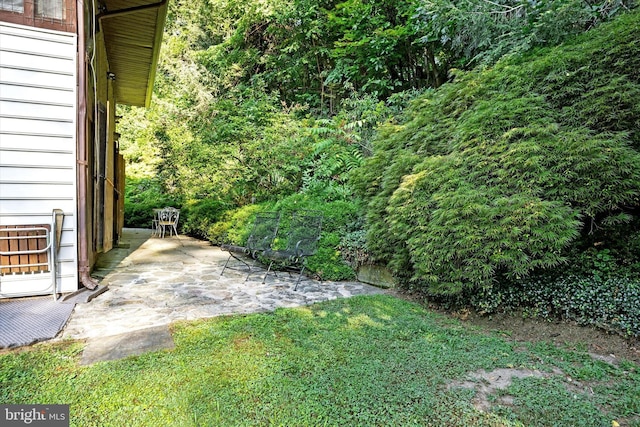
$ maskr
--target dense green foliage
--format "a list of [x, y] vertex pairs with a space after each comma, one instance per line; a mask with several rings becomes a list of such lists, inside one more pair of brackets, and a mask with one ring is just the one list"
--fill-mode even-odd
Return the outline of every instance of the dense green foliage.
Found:
[[[501, 334], [483, 333], [405, 300], [383, 295], [336, 300], [297, 309], [279, 309], [275, 312], [218, 318], [172, 325], [175, 348], [87, 366], [79, 364], [84, 345], [80, 342], [42, 343], [26, 350], [0, 353], [0, 403], [41, 402], [70, 405], [70, 426], [264, 426], [268, 425], [299, 426], [335, 425], [340, 426], [607, 426], [614, 420], [621, 425], [638, 426], [640, 409], [640, 372], [636, 363], [620, 359], [616, 365], [592, 358], [585, 348], [561, 348], [545, 343], [514, 342]], [[491, 410], [477, 410], [473, 403], [480, 393], [460, 385], [471, 375], [498, 369], [537, 374], [541, 377], [514, 378], [512, 385], [487, 395]], [[478, 387], [487, 385], [479, 380]]]
[[422, 36], [420, 41], [438, 46], [437, 51], [442, 52], [438, 58], [439, 62], [447, 61], [446, 67], [467, 68], [471, 65], [488, 65], [507, 55], [522, 53], [534, 47], [557, 45], [569, 36], [588, 30], [617, 13], [621, 9], [627, 9], [626, 2], [616, 0], [599, 3], [570, 0], [517, 1], [429, 0], [417, 5], [415, 17], [415, 25]]
[[[195, 1], [176, 1], [169, 17], [169, 44], [178, 58], [194, 61], [189, 70], [167, 68], [168, 72], [185, 71], [195, 77], [194, 70], [205, 69], [200, 82], [191, 79], [185, 95], [200, 85], [209, 85], [216, 91], [185, 100], [185, 106], [193, 107], [214, 97], [230, 98], [241, 93], [246, 101], [261, 93], [276, 97], [286, 105], [306, 105], [315, 113], [336, 113], [341, 109], [340, 101], [354, 92], [372, 94], [384, 98], [399, 91], [438, 86], [445, 82], [450, 67], [467, 68], [476, 64], [488, 64], [507, 54], [525, 51], [535, 46], [555, 45], [568, 36], [589, 29], [631, 3], [615, 0], [600, 3], [581, 0], [526, 1], [520, 0], [480, 1], [440, 0], [419, 1], [411, 0], [343, 0], [244, 1], [199, 0]], [[172, 75], [172, 82], [180, 82], [185, 76]]]
[[153, 209], [169, 206], [173, 206], [177, 203], [164, 193], [160, 180], [153, 178], [140, 178], [128, 177], [125, 189], [126, 204], [125, 205], [125, 215], [127, 224], [146, 228], [151, 226], [153, 215]]
[[491, 286], [498, 273], [513, 281], [527, 276], [531, 271], [562, 266], [571, 250], [596, 232], [600, 239], [596, 244], [606, 247], [628, 227], [640, 203], [640, 102], [640, 80], [636, 71], [640, 65], [637, 44], [640, 33], [640, 14], [635, 12], [558, 47], [537, 50], [499, 61], [494, 67], [456, 75], [456, 80], [416, 100], [405, 123], [386, 126], [374, 147], [374, 153], [355, 174], [357, 187], [368, 202], [369, 248], [376, 258], [388, 263], [399, 276], [405, 275], [415, 287], [426, 287], [433, 292], [456, 292], [465, 287]]
[[590, 325], [629, 337], [640, 337], [640, 261], [638, 247], [640, 243], [640, 219], [636, 218], [628, 227], [617, 228], [625, 231], [625, 235], [608, 235], [608, 248], [600, 249], [588, 241], [602, 243], [603, 233], [594, 233], [582, 242], [588, 247], [575, 246], [569, 257], [571, 263], [560, 269], [537, 271], [523, 280], [514, 281], [500, 276], [492, 286], [468, 289], [456, 295], [432, 295], [431, 300], [451, 310], [469, 306], [482, 314], [491, 314], [500, 312], [521, 313], [523, 317], [534, 317], [548, 320], [561, 319], [578, 322], [583, 325]]
[[519, 281], [542, 275], [545, 283], [557, 283], [557, 270], [575, 265], [572, 275], [591, 283], [590, 259], [605, 253], [612, 258], [611, 268], [622, 276], [638, 271], [639, 244], [636, 219], [639, 211], [640, 87], [638, 81], [638, 16], [634, 1], [610, 0], [598, 3], [579, 0], [519, 1], [413, 0], [277, 1], [196, 0], [171, 2], [152, 107], [147, 111], [123, 107], [119, 127], [121, 148], [129, 163], [125, 217], [128, 226], [150, 226], [152, 208], [170, 204], [181, 208], [181, 231], [217, 243], [224, 235], [242, 244], [258, 210], [280, 210], [285, 216], [300, 208], [325, 212], [324, 230], [318, 255], [308, 260], [313, 273], [325, 279], [353, 279], [355, 267], [366, 262], [386, 263], [405, 287], [436, 293], [491, 294], [492, 286], [523, 287]]
[[472, 308], [482, 315], [491, 315], [497, 313], [518, 313], [524, 318], [536, 318], [551, 321], [558, 319], [576, 322], [581, 325], [589, 325], [630, 338], [640, 337], [640, 315], [638, 311], [640, 304], [640, 280], [635, 277], [622, 277], [616, 274], [606, 276], [562, 274], [554, 277], [547, 275], [533, 275], [516, 283], [505, 279], [499, 281], [493, 286], [467, 290], [458, 294], [432, 296], [431, 301], [447, 309]]

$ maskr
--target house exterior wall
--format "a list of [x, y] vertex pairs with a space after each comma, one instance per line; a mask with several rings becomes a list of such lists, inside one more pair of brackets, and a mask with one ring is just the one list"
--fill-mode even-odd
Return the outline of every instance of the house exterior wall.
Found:
[[[138, 76], [130, 72], [151, 67], [149, 77], [140, 83], [149, 95], [166, 9], [166, 0], [149, 3], [139, 0], [133, 2], [86, 0], [62, 0], [61, 9], [46, 17], [37, 7], [35, 0], [25, 0], [8, 7], [0, 7], [0, 230], [15, 226], [52, 223], [52, 210], [60, 209], [64, 212], [56, 289], [58, 293], [74, 292], [81, 284], [92, 290], [98, 283], [89, 275], [100, 253], [108, 251], [117, 244], [124, 224], [124, 160], [119, 153], [116, 129], [116, 103], [138, 105], [141, 101], [130, 91], [138, 86]], [[52, 291], [50, 283], [43, 280], [47, 273], [25, 274], [16, 267], [0, 269], [0, 297], [44, 294]], [[145, 53], [153, 45], [151, 58], [140, 61], [129, 41], [141, 37]], [[120, 64], [124, 79], [115, 82], [111, 80], [110, 59]], [[5, 252], [6, 237], [8, 232], [0, 232], [0, 252]], [[0, 253], [0, 264], [6, 263], [8, 257]], [[8, 244], [16, 244], [15, 234]], [[116, 99], [119, 92], [124, 99]]]
[[[65, 212], [57, 265], [58, 276], [57, 291], [63, 293], [72, 292], [78, 289], [76, 164], [77, 136], [76, 126], [77, 114], [77, 38], [76, 34], [4, 22], [0, 22], [0, 225], [50, 224], [53, 209], [60, 209]], [[52, 292], [50, 280], [45, 273], [31, 274], [12, 274], [0, 276], [0, 297], [43, 294]]]

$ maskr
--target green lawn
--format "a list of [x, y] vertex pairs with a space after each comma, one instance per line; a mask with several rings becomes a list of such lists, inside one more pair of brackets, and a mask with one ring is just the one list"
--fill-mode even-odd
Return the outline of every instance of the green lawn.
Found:
[[[176, 349], [87, 366], [79, 365], [83, 343], [39, 344], [26, 351], [15, 351], [0, 355], [0, 403], [70, 403], [71, 426], [245, 426], [266, 425], [299, 426], [337, 425], [346, 426], [408, 426], [415, 425], [458, 426], [611, 426], [614, 419], [622, 425], [640, 425], [640, 366], [624, 361], [618, 367], [594, 360], [584, 352], [569, 351], [546, 344], [513, 343], [498, 335], [488, 335], [429, 311], [416, 304], [389, 296], [371, 296], [333, 301], [299, 309], [280, 309], [273, 313], [225, 317], [173, 325]], [[463, 382], [472, 372], [501, 368], [538, 370], [546, 376], [516, 379], [509, 387], [489, 396], [489, 413], [474, 408], [474, 389], [448, 385], [455, 381]]]

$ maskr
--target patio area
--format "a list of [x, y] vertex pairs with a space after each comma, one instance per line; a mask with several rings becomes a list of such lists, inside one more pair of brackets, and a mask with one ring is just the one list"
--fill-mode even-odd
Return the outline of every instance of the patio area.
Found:
[[98, 261], [93, 276], [99, 278], [101, 286], [107, 285], [109, 289], [86, 304], [77, 304], [67, 324], [57, 339], [83, 339], [102, 338], [145, 329], [161, 327], [179, 320], [192, 320], [222, 315], [241, 314], [270, 311], [280, 307], [296, 307], [337, 298], [345, 298], [357, 295], [383, 293], [384, 290], [359, 282], [334, 282], [320, 281], [303, 278], [295, 292], [294, 287], [296, 276], [286, 273], [270, 274], [265, 283], [261, 284], [264, 270], [258, 270], [245, 283], [246, 269], [225, 271], [223, 276], [219, 275], [229, 254], [208, 243], [182, 235], [162, 238], [151, 237], [151, 231], [143, 229], [125, 229], [120, 246], [105, 254]]

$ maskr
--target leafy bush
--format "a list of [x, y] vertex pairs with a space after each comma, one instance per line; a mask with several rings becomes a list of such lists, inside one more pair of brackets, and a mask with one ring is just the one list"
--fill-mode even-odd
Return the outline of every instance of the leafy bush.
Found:
[[475, 308], [484, 313], [491, 313], [502, 311], [522, 310], [525, 316], [547, 319], [558, 318], [576, 321], [581, 324], [595, 326], [631, 337], [640, 337], [640, 281], [637, 279], [614, 277], [603, 278], [596, 275], [588, 277], [564, 276], [553, 278], [541, 275], [516, 284], [506, 281], [501, 285], [487, 286], [473, 293], [465, 295], [458, 303], [463, 299], [467, 301]]
[[366, 248], [366, 231], [363, 226], [359, 227], [357, 226], [361, 224], [355, 224], [354, 230], [345, 234], [342, 238], [340, 244], [339, 249], [344, 260], [355, 269], [370, 262], [370, 255]]
[[207, 238], [209, 229], [228, 208], [228, 204], [219, 200], [213, 199], [205, 199], [197, 201], [191, 201], [184, 204], [181, 213], [181, 227], [183, 232], [199, 238]]
[[354, 280], [356, 275], [352, 267], [345, 262], [338, 248], [340, 241], [340, 235], [336, 232], [324, 232], [321, 237], [317, 253], [315, 256], [309, 258], [307, 262], [308, 269], [313, 272], [319, 277], [324, 280]]
[[[387, 263], [404, 285], [437, 293], [456, 293], [466, 288], [489, 287], [497, 276], [516, 281], [535, 271], [561, 266], [582, 242], [580, 238], [597, 228], [612, 236], [615, 230], [630, 230], [635, 207], [640, 206], [640, 157], [637, 127], [640, 116], [638, 104], [619, 92], [623, 86], [634, 96], [640, 89], [640, 83], [634, 70], [640, 68], [637, 40], [637, 25], [640, 15], [636, 10], [562, 46], [500, 61], [495, 67], [457, 75], [455, 81], [416, 99], [405, 123], [387, 125], [374, 144], [374, 154], [353, 175], [353, 184], [367, 201], [368, 248], [376, 259]], [[602, 85], [604, 79], [615, 84]]]
[[[352, 279], [356, 276], [353, 268], [347, 264], [341, 255], [340, 248], [341, 236], [347, 232], [358, 217], [358, 208], [354, 202], [342, 201], [328, 202], [301, 194], [297, 194], [284, 198], [277, 202], [268, 202], [246, 206], [222, 212], [214, 209], [208, 212], [203, 209], [199, 210], [199, 221], [188, 221], [189, 232], [194, 235], [204, 236], [215, 244], [225, 241], [231, 243], [242, 245], [246, 243], [254, 220], [257, 213], [268, 211], [277, 211], [281, 213], [281, 223], [279, 235], [283, 236], [287, 232], [288, 222], [294, 212], [300, 210], [307, 210], [318, 211], [323, 217], [323, 230], [316, 255], [308, 259], [308, 270], [324, 280], [339, 280]], [[221, 207], [215, 204], [216, 209]]]
[[428, 0], [418, 6], [414, 17], [416, 25], [422, 35], [422, 43], [439, 43], [444, 51], [449, 51], [448, 60], [461, 66], [482, 64], [487, 65], [506, 55], [525, 51], [535, 46], [552, 46], [558, 44], [569, 36], [580, 32], [610, 18], [629, 6], [633, 6], [634, 1], [608, 0], [600, 2], [587, 2], [580, 0], [548, 0], [543, 2], [521, 1], [491, 1], [481, 2], [465, 0]]
[[216, 217], [209, 218], [206, 224], [208, 227], [198, 231], [202, 234], [209, 240], [215, 244], [219, 244], [223, 242], [241, 245], [245, 245], [250, 234], [253, 222], [257, 213], [272, 210], [271, 206], [267, 204], [249, 205], [239, 208], [228, 210]]
[[316, 255], [308, 259], [308, 269], [315, 273], [324, 280], [351, 280], [356, 276], [352, 267], [348, 265], [341, 255], [340, 250], [341, 237], [347, 233], [360, 216], [358, 205], [355, 201], [339, 200], [327, 201], [321, 198], [314, 198], [304, 194], [296, 194], [278, 201], [273, 208], [279, 211], [286, 217], [297, 210], [308, 210], [317, 211], [323, 215], [323, 230]]
[[127, 177], [125, 185], [125, 227], [134, 228], [150, 228], [152, 223], [153, 215], [153, 209], [169, 206], [180, 207], [180, 203], [164, 192], [160, 181], [154, 178], [135, 178]]
[[581, 238], [569, 255], [570, 261], [563, 270], [567, 274], [578, 276], [595, 276], [605, 279], [615, 277], [640, 277], [640, 216], [628, 222], [605, 228], [597, 228]]

